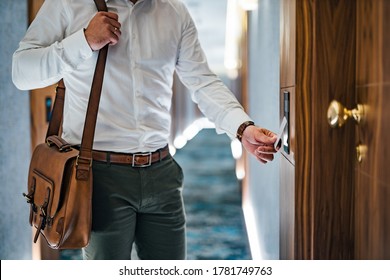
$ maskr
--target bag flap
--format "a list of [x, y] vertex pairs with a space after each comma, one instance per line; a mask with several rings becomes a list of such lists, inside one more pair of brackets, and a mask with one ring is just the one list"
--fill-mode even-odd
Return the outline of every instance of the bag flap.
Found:
[[65, 174], [73, 171], [71, 167], [75, 164], [79, 151], [72, 148], [64, 152], [60, 152], [56, 146], [49, 147], [47, 144], [43, 143], [36, 147], [33, 153], [30, 164], [28, 180], [28, 187], [30, 192], [32, 187], [32, 186], [36, 181], [37, 174], [48, 179], [46, 180], [52, 182], [52, 190], [50, 207], [47, 214], [52, 217], [56, 214], [61, 200], [61, 194], [65, 192], [61, 187], [68, 185], [62, 182], [67, 180], [63, 176], [74, 176], [71, 174]]

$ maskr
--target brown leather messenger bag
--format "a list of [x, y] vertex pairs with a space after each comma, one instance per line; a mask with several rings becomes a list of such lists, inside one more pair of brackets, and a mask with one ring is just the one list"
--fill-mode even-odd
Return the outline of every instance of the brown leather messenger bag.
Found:
[[[29, 223], [37, 230], [33, 241], [36, 242], [40, 234], [44, 237], [50, 247], [54, 249], [73, 249], [85, 247], [89, 241], [92, 219], [92, 149], [98, 110], [108, 49], [108, 45], [99, 51], [98, 58], [93, 79], [86, 116], [80, 149], [75, 149], [59, 136], [62, 118], [65, 93], [65, 88], [63, 80], [58, 83], [53, 110], [46, 137], [46, 143], [39, 144], [33, 152], [30, 164], [28, 178], [28, 193], [24, 195], [30, 205], [30, 212]], [[107, 11], [105, 0], [94, 0], [98, 11]]]

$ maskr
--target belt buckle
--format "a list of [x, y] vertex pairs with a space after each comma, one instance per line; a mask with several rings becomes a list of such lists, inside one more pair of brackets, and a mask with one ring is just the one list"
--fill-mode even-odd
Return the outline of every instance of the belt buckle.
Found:
[[[132, 159], [132, 167], [146, 167], [151, 166], [152, 162], [152, 152], [147, 152], [149, 153], [139, 153], [133, 154]], [[148, 162], [145, 164], [138, 164], [134, 161], [137, 161], [135, 160], [137, 156], [139, 157], [143, 157], [148, 156]]]

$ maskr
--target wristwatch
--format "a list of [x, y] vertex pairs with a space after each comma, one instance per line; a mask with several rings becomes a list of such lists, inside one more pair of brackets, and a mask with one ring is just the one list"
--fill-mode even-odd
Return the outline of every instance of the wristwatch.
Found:
[[240, 142], [242, 141], [242, 137], [245, 130], [248, 126], [250, 126], [255, 125], [253, 121], [247, 121], [243, 123], [239, 126], [236, 136], [237, 138]]

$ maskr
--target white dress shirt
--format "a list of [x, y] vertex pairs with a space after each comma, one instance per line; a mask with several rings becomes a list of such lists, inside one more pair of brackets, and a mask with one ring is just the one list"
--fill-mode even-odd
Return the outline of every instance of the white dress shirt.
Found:
[[[118, 13], [122, 34], [118, 43], [109, 47], [108, 55], [94, 141], [94, 149], [119, 152], [142, 152], [153, 151], [164, 146], [168, 143], [171, 121], [170, 107], [171, 107], [173, 75], [175, 69], [181, 81], [192, 91], [192, 98], [198, 105], [201, 111], [215, 124], [218, 133], [226, 133], [233, 139], [240, 124], [250, 119], [234, 96], [210, 70], [198, 40], [196, 28], [184, 4], [178, 0], [140, 0], [135, 4], [128, 0], [106, 0], [109, 11]], [[26, 90], [43, 87], [54, 84], [64, 77], [66, 88], [66, 97], [64, 107], [63, 138], [71, 144], [79, 144], [81, 140], [87, 104], [98, 52], [92, 51], [87, 42], [83, 30], [96, 13], [96, 7], [93, 0], [46, 0], [28, 30], [13, 58], [13, 82], [19, 89]]]

